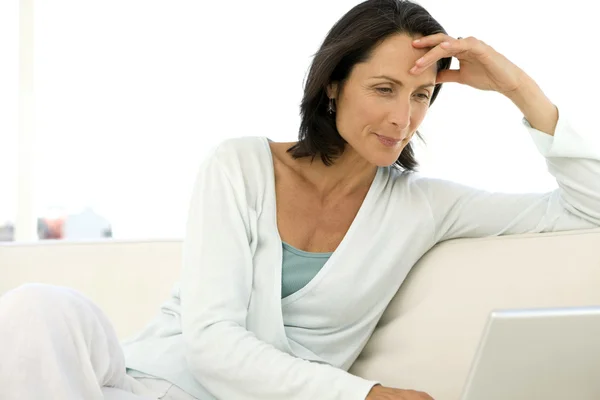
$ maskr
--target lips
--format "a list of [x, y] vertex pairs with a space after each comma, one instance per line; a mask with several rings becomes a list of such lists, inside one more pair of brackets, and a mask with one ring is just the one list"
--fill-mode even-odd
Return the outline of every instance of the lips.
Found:
[[382, 144], [387, 147], [394, 147], [400, 143], [403, 139], [404, 138], [397, 138], [389, 137], [377, 134], [375, 134], [380, 142]]
[[395, 142], [397, 143], [402, 141], [403, 140], [405, 139], [401, 138], [395, 138], [382, 135], [376, 134], [380, 139], [390, 142]]

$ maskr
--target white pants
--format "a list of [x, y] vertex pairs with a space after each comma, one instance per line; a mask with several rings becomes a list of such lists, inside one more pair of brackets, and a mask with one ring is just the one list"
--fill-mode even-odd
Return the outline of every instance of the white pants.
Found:
[[191, 396], [172, 384], [160, 379], [144, 378], [136, 379], [126, 374], [125, 360], [120, 343], [112, 326], [102, 311], [82, 294], [68, 288], [39, 284], [28, 284], [5, 293], [0, 299], [0, 398], [14, 400], [146, 400], [156, 399], [175, 400], [194, 400]]

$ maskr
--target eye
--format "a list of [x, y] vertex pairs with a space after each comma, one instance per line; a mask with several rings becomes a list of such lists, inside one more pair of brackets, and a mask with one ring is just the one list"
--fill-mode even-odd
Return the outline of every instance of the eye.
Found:
[[392, 93], [392, 89], [387, 87], [380, 87], [376, 88], [377, 91], [383, 94], [388, 94]]
[[420, 99], [428, 101], [429, 100], [429, 96], [427, 94], [421, 93], [416, 95], [418, 96], [417, 97], [421, 98]]

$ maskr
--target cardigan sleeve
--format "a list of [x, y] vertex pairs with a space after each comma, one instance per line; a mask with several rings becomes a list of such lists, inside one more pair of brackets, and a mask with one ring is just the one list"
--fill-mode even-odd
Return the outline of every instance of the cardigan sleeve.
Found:
[[332, 366], [296, 358], [259, 339], [246, 328], [247, 311], [252, 288], [253, 265], [250, 245], [249, 214], [243, 188], [233, 187], [227, 170], [214, 154], [201, 167], [193, 191], [183, 248], [183, 269], [181, 283], [181, 320], [188, 365], [194, 377], [218, 399], [291, 399], [345, 399], [363, 400], [376, 382], [369, 381]]
[[420, 179], [416, 181], [426, 197], [430, 207], [435, 227], [434, 242], [457, 238], [474, 237], [584, 229], [600, 226], [600, 150], [597, 145], [583, 138], [561, 111], [554, 136], [535, 130], [524, 117], [522, 123], [528, 131], [540, 153], [545, 157], [549, 172], [555, 177], [558, 186], [556, 190], [546, 193], [494, 193], [439, 179]]

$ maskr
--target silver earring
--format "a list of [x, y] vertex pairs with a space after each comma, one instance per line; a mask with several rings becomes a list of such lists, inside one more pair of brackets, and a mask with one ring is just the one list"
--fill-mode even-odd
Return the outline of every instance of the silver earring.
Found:
[[328, 108], [327, 110], [330, 115], [331, 115], [336, 111], [335, 108], [334, 100], [335, 99], [331, 98], [329, 100]]

